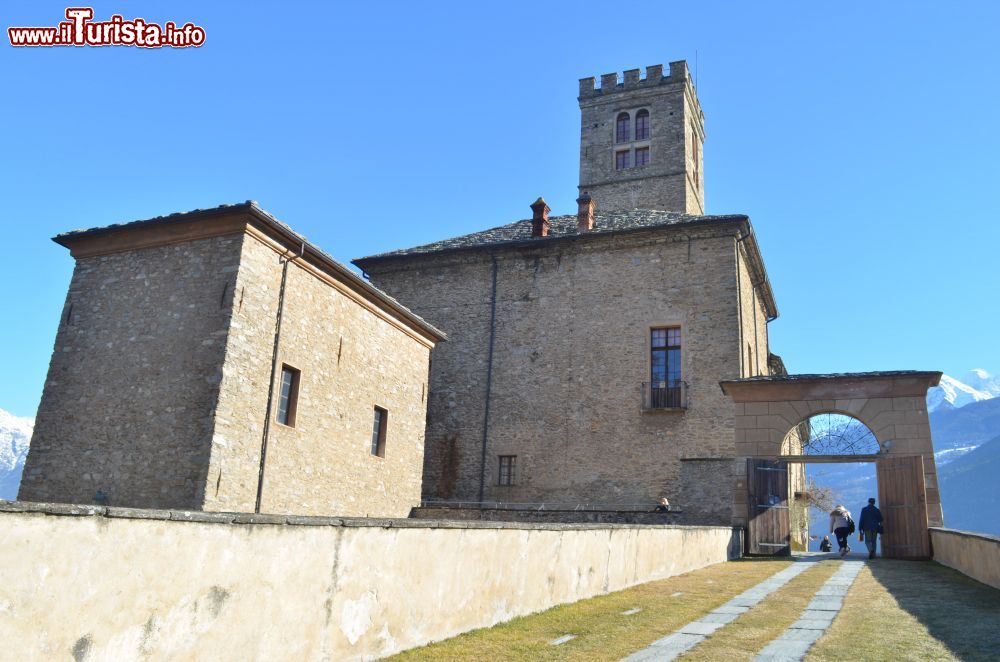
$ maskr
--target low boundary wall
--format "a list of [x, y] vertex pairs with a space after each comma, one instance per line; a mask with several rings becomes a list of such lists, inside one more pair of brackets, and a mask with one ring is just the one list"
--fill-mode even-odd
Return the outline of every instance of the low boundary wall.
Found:
[[661, 513], [634, 511], [586, 510], [552, 509], [474, 508], [423, 506], [411, 509], [410, 518], [424, 520], [497, 521], [543, 523], [588, 523], [611, 524], [666, 525], [685, 524], [682, 511], [673, 511]]
[[739, 555], [739, 534], [729, 527], [702, 527], [355, 519], [148, 510], [0, 501], [0, 642], [20, 660], [63, 659], [285, 659], [318, 660], [372, 659], [565, 603], [694, 570]]
[[1000, 589], [1000, 537], [986, 534], [934, 527], [930, 529], [931, 541], [934, 560], [992, 587]]

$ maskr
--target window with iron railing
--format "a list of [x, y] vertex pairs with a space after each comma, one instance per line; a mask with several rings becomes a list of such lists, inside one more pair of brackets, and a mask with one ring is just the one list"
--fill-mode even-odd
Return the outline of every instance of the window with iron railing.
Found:
[[647, 409], [678, 409], [686, 407], [686, 396], [685, 385], [682, 379], [681, 356], [681, 330], [678, 326], [650, 329], [650, 381], [644, 387], [644, 404]]
[[664, 386], [659, 383], [642, 382], [642, 409], [646, 411], [665, 410], [683, 410], [688, 408], [687, 382], [681, 381], [672, 386]]

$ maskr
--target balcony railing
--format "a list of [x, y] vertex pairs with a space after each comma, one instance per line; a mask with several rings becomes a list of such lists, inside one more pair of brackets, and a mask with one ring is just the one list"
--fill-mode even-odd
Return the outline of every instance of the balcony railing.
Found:
[[644, 411], [671, 410], [683, 410], [688, 408], [687, 383], [682, 381], [668, 386], [666, 382], [642, 382], [642, 407]]

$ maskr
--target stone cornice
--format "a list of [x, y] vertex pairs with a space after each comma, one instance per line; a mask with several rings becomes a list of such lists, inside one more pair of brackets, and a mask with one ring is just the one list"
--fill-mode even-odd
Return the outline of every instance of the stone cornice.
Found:
[[943, 373], [935, 371], [889, 371], [883, 372], [787, 375], [758, 377], [721, 381], [720, 388], [737, 403], [815, 400], [842, 400], [891, 397], [925, 397], [928, 388], [937, 385]]

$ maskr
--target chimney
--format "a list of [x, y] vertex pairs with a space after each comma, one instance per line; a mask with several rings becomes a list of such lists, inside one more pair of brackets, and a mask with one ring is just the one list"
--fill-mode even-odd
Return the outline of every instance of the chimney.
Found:
[[545, 202], [543, 198], [539, 197], [535, 202], [530, 205], [533, 212], [532, 225], [532, 237], [544, 237], [548, 235], [549, 227], [548, 214], [551, 210]]
[[577, 227], [577, 232], [587, 232], [593, 229], [594, 225], [594, 203], [589, 193], [585, 192], [577, 199], [578, 206]]

